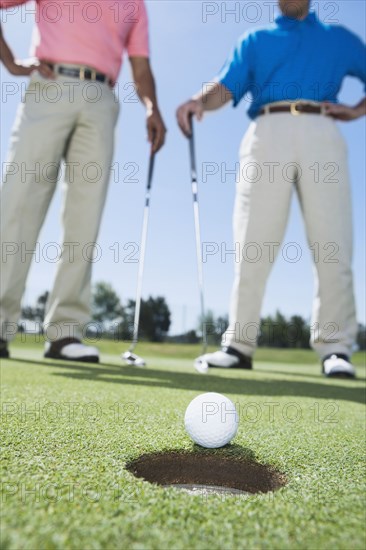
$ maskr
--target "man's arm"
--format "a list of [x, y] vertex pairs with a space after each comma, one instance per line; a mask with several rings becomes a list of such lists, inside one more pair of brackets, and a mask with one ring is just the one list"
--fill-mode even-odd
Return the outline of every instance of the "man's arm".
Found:
[[149, 59], [145, 57], [130, 57], [130, 61], [132, 70], [133, 77], [140, 100], [145, 105], [147, 114], [147, 123], [148, 139], [152, 146], [152, 151], [156, 152], [164, 145], [166, 130], [158, 105], [156, 94], [156, 90], [154, 78], [151, 69]]
[[0, 60], [8, 70], [10, 74], [17, 76], [27, 76], [31, 74], [36, 69], [40, 74], [46, 78], [51, 78], [55, 75], [52, 70], [49, 66], [42, 62], [39, 63], [27, 64], [20, 61], [16, 60], [4, 37], [2, 28], [0, 23]]
[[[6, 41], [4, 37], [2, 27], [0, 22], [0, 60], [8, 70], [10, 74], [19, 76], [28, 75], [34, 70], [34, 66], [27, 66], [18, 61], [15, 61], [13, 54]], [[26, 3], [26, 0], [0, 0], [0, 9], [4, 9], [19, 5]]]
[[26, 66], [20, 62], [15, 60], [14, 56], [7, 43], [4, 37], [1, 25], [0, 23], [0, 60], [11, 74], [19, 76], [25, 75], [29, 75], [34, 69], [34, 65]]
[[191, 120], [192, 116], [196, 116], [197, 120], [202, 120], [204, 112], [216, 110], [222, 107], [233, 99], [231, 92], [223, 85], [217, 82], [213, 82], [205, 85], [205, 87], [190, 100], [183, 104], [179, 107], [176, 114], [178, 123], [183, 133], [189, 138], [191, 134]]
[[338, 120], [345, 121], [351, 121], [366, 115], [366, 97], [353, 107], [340, 104], [328, 103], [324, 103], [325, 111], [326, 115]]

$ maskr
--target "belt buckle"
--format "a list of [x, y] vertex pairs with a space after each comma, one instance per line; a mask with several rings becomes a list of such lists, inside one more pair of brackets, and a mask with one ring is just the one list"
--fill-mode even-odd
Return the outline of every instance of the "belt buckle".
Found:
[[298, 109], [297, 111], [297, 105], [300, 105], [300, 102], [292, 102], [290, 105], [290, 111], [293, 116], [297, 116], [301, 115], [301, 113]]
[[81, 67], [80, 70], [79, 77], [81, 81], [84, 81], [85, 79], [85, 67]]

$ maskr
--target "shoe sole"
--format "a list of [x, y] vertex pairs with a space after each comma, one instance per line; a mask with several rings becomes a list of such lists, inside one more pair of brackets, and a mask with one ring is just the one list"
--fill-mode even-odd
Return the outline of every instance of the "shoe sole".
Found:
[[44, 357], [45, 358], [56, 360], [68, 361], [75, 362], [94, 363], [99, 363], [99, 357], [95, 356], [88, 356], [80, 357], [76, 358], [66, 357], [61, 354], [52, 354], [46, 353], [45, 352]]
[[224, 367], [207, 363], [209, 368], [214, 368], [228, 370], [238, 369], [245, 370], [253, 370], [253, 369], [252, 365], [249, 366], [245, 364], [241, 363], [234, 365], [231, 367]]
[[337, 372], [326, 374], [323, 365], [322, 370], [322, 375], [327, 378], [349, 379], [354, 379], [356, 378], [356, 374], [349, 373], [347, 372]]
[[335, 373], [325, 374], [324, 372], [322, 373], [326, 378], [330, 378], [347, 379], [355, 379], [356, 377], [355, 375], [347, 373]]

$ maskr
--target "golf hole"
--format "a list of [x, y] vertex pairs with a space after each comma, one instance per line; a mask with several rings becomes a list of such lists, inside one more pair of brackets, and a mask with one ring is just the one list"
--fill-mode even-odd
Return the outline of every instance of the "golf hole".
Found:
[[201, 453], [183, 453], [171, 452], [169, 453], [144, 455], [127, 465], [127, 469], [136, 477], [163, 486], [168, 486], [183, 490], [191, 494], [246, 494], [265, 493], [277, 490], [286, 485], [287, 481], [284, 475], [270, 466], [257, 463], [253, 460], [244, 459]]

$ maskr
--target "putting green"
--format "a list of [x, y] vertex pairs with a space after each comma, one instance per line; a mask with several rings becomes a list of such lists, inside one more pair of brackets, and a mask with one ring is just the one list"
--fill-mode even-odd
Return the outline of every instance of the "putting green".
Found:
[[[356, 356], [359, 378], [355, 381], [326, 380], [320, 376], [317, 360], [311, 352], [284, 350], [259, 350], [254, 371], [217, 371], [207, 376], [196, 374], [191, 361], [199, 352], [199, 347], [141, 344], [137, 351], [150, 363], [146, 370], [124, 366], [118, 356], [126, 347], [113, 342], [101, 342], [102, 364], [92, 365], [42, 360], [42, 345], [26, 341], [17, 341], [12, 349], [13, 360], [2, 360], [2, 549], [187, 549], [280, 548], [363, 549], [365, 538], [364, 463], [363, 459], [365, 426], [364, 395], [365, 370], [361, 353]], [[144, 453], [182, 451], [248, 459], [272, 466], [287, 476], [287, 485], [275, 492], [251, 495], [207, 494], [194, 495], [148, 483], [133, 476], [124, 466]], [[232, 445], [215, 451], [201, 450], [193, 445], [184, 431], [183, 418], [186, 406], [198, 394], [208, 390], [223, 393], [236, 403], [240, 417], [239, 432]]]

